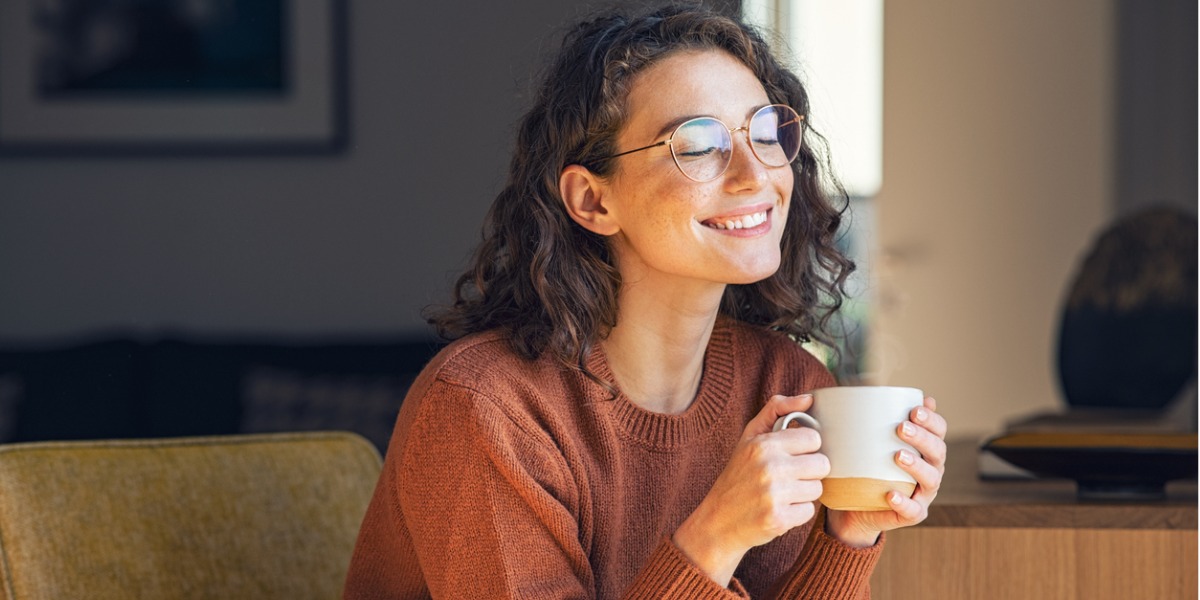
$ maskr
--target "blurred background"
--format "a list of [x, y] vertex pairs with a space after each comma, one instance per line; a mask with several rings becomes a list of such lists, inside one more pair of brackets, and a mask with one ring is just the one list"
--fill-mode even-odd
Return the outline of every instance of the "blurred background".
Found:
[[[386, 422], [372, 440], [385, 442], [400, 391], [434, 344], [420, 310], [448, 298], [449, 285], [478, 239], [481, 219], [504, 180], [515, 128], [542, 61], [556, 48], [562, 24], [598, 7], [594, 1], [368, 3], [333, 0], [56, 2], [48, 0], [6, 0], [0, 12], [0, 136], [0, 439], [198, 433], [209, 403], [231, 389], [258, 400], [230, 405], [222, 428], [246, 430], [298, 427], [298, 394], [336, 414], [348, 396], [377, 407], [352, 419]], [[1003, 2], [913, 1], [882, 3], [882, 166], [877, 191], [855, 199], [866, 315], [859, 377], [868, 382], [919, 386], [937, 398], [956, 435], [987, 435], [1013, 416], [1064, 405], [1055, 359], [1059, 322], [1072, 278], [1097, 236], [1119, 216], [1163, 204], [1195, 216], [1197, 201], [1197, 4], [1189, 0], [1015, 0]], [[49, 428], [68, 412], [94, 424], [104, 418], [103, 395], [141, 398], [123, 407], [132, 423], [89, 434], [86, 422], [55, 434], [21, 425], [32, 419]], [[173, 362], [184, 349], [204, 354], [208, 365], [239, 355], [239, 372], [218, 388], [189, 361]], [[180, 32], [154, 39], [129, 14], [130, 6], [175, 11]], [[62, 353], [114, 341], [133, 366], [99, 367], [91, 384], [80, 365], [99, 365], [95, 356]], [[136, 65], [130, 39], [164, 52], [192, 58]], [[64, 392], [33, 393], [73, 378], [88, 405], [53, 405]], [[154, 373], [100, 393], [119, 370], [143, 372]], [[327, 378], [357, 364], [379, 364], [348, 380]], [[254, 41], [231, 58], [221, 36]], [[332, 352], [328, 361], [297, 357], [297, 348]], [[86, 29], [107, 14], [125, 15], [117, 23]], [[397, 374], [386, 365], [402, 360], [417, 364]]]

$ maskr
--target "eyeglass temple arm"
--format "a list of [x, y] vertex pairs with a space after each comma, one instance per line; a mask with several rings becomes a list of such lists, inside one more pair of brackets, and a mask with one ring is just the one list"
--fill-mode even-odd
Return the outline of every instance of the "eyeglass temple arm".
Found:
[[639, 148], [630, 150], [616, 154], [611, 155], [605, 158], [614, 158], [642, 151], [656, 147], [669, 144], [670, 140], [665, 140], [652, 144]]

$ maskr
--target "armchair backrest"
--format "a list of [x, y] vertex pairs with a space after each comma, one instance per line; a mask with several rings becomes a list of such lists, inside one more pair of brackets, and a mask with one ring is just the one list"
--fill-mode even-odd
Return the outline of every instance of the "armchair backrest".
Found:
[[381, 460], [374, 446], [355, 434], [332, 432], [138, 440], [28, 443], [0, 446], [0, 599], [33, 600], [56, 598], [175, 598], [338, 599], [357, 533], [380, 471]]

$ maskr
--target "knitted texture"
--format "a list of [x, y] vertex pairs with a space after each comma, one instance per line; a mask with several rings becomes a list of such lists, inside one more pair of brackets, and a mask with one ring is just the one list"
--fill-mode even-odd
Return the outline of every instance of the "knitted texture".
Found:
[[359, 522], [380, 473], [380, 454], [365, 439], [350, 433], [305, 433], [107, 441], [43, 442], [0, 446], [0, 599], [16, 600], [153, 598], [157, 599], [244, 598], [287, 600], [334, 598], [343, 583]]
[[[746, 424], [773, 394], [796, 394], [835, 383], [818, 361], [785, 336], [719, 318], [710, 339], [697, 398], [684, 414], [652, 413], [547, 357], [532, 362], [517, 357], [499, 332], [473, 335], [449, 346], [424, 369], [403, 404], [378, 485], [362, 525], [346, 585], [345, 598], [714, 598], [866, 598], [867, 582], [882, 546], [852, 550], [809, 523], [747, 553], [727, 589], [712, 581], [669, 541], [672, 533], [699, 504], [727, 463]], [[616, 384], [601, 350], [590, 356], [588, 367], [602, 379]]]

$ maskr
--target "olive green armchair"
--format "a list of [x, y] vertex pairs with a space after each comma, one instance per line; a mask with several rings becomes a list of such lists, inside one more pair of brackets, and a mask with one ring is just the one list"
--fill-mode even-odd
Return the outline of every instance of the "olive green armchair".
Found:
[[332, 432], [140, 440], [28, 443], [0, 446], [0, 598], [10, 600], [152, 598], [336, 599], [340, 594], [358, 530], [382, 464], [374, 446], [356, 434]]

